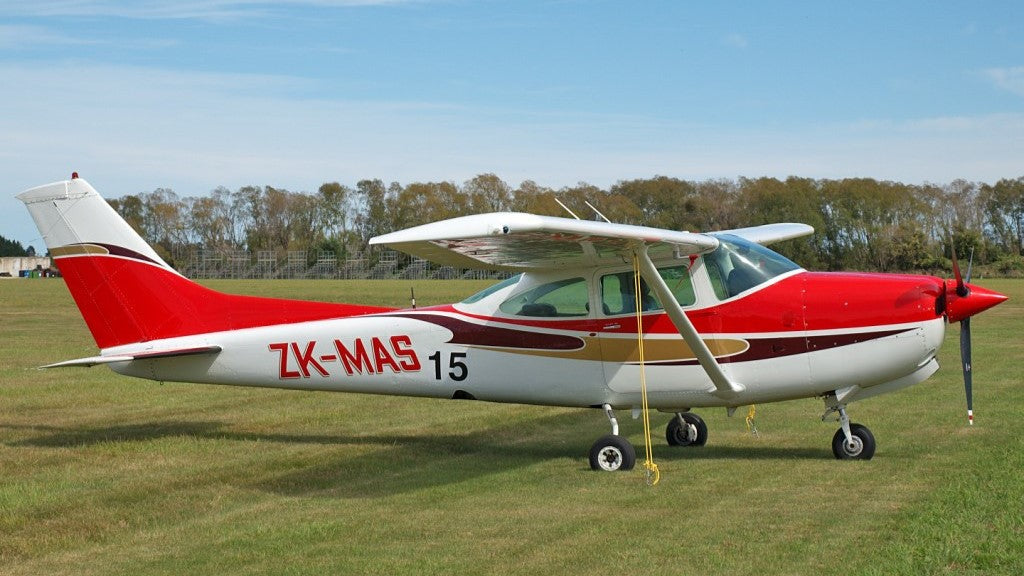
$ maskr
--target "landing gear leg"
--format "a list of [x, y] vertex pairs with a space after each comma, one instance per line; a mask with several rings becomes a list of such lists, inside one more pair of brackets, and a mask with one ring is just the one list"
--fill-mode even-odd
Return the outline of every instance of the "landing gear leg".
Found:
[[612, 427], [612, 433], [597, 440], [593, 445], [589, 454], [589, 461], [592, 469], [607, 471], [630, 470], [635, 466], [636, 456], [634, 447], [625, 439], [618, 435], [619, 430], [618, 423], [613, 410], [609, 403], [602, 406]]
[[832, 441], [833, 452], [836, 459], [852, 459], [869, 460], [873, 457], [875, 450], [875, 441], [873, 435], [867, 427], [856, 423], [851, 423], [847, 413], [845, 404], [836, 402], [833, 396], [829, 398], [834, 402], [829, 404], [829, 399], [825, 399], [828, 409], [823, 417], [824, 421], [832, 412], [838, 412], [840, 427], [835, 434]]

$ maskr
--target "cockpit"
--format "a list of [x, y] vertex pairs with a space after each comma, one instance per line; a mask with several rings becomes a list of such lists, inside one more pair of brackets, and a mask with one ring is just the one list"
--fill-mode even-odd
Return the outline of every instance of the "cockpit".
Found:
[[[659, 311], [664, 308], [643, 279], [637, 287], [632, 269], [626, 266], [593, 269], [541, 272], [515, 275], [467, 298], [458, 307], [500, 316], [563, 319], [594, 317], [610, 317], [635, 314], [638, 306], [642, 312]], [[734, 235], [716, 235], [720, 243], [717, 249], [698, 258], [685, 258], [656, 263], [659, 272], [681, 307], [707, 306], [735, 297], [780, 276], [801, 269], [795, 263], [767, 248]]]

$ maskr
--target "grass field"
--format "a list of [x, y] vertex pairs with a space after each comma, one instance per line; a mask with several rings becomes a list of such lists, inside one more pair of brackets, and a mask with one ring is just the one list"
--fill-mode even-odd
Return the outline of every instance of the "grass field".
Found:
[[[1024, 574], [1024, 338], [1024, 281], [980, 282], [1011, 296], [1011, 300], [973, 321], [976, 426], [967, 428], [957, 347], [958, 327], [949, 329], [938, 375], [916, 387], [852, 405], [852, 418], [870, 426], [879, 443], [871, 462], [836, 462], [829, 446], [836, 425], [818, 421], [824, 405], [816, 400], [757, 406], [758, 438], [747, 433], [742, 410], [730, 420], [723, 410], [701, 412], [710, 427], [709, 445], [700, 449], [669, 449], [662, 431], [669, 415], [654, 416], [661, 484], [649, 488], [642, 473], [591, 473], [585, 456], [593, 440], [609, 431], [600, 411], [157, 383], [120, 377], [103, 368], [38, 371], [36, 365], [95, 354], [91, 339], [60, 280], [0, 282], [0, 574], [599, 574]], [[405, 305], [413, 284], [420, 305], [460, 299], [484, 285], [470, 282], [221, 281], [207, 283], [217, 289], [276, 296]], [[623, 430], [642, 452], [641, 424], [621, 414]]]

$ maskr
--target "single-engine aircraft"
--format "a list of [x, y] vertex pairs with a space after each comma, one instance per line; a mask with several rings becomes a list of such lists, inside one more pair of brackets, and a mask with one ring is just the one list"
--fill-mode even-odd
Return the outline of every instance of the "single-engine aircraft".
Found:
[[691, 409], [742, 406], [811, 397], [823, 398], [826, 414], [839, 420], [831, 446], [837, 459], [871, 459], [876, 443], [868, 427], [850, 422], [848, 406], [853, 402], [905, 388], [929, 378], [938, 368], [936, 357], [947, 323], [960, 322], [968, 417], [971, 413], [970, 317], [1007, 299], [1004, 295], [965, 282], [954, 259], [954, 281], [930, 276], [807, 271], [764, 246], [813, 233], [810, 225], [783, 223], [709, 233], [694, 233], [612, 223], [518, 213], [489, 213], [446, 220], [374, 237], [370, 244], [389, 247], [445, 265], [506, 271], [515, 275], [455, 304], [403, 309], [230, 295], [188, 281], [164, 261], [86, 181], [74, 174], [71, 180], [36, 187], [18, 195], [30, 211], [100, 351], [99, 355], [56, 363], [46, 367], [106, 365], [119, 374], [155, 380], [380, 394], [603, 409], [612, 431], [595, 442], [588, 457], [593, 470], [627, 470], [636, 463], [635, 448], [619, 434], [616, 411], [647, 407], [672, 414], [665, 433], [669, 445], [702, 446], [708, 438], [707, 424]]

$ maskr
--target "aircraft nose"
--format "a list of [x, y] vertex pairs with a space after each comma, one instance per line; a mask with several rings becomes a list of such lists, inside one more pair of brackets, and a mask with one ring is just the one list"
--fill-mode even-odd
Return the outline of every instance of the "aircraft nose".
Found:
[[966, 296], [961, 296], [956, 293], [956, 287], [947, 285], [946, 295], [947, 299], [946, 308], [947, 321], [951, 323], [961, 321], [995, 306], [1008, 299], [1008, 297], [998, 292], [970, 284], [966, 284], [967, 290]]

